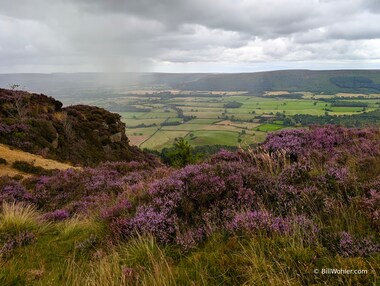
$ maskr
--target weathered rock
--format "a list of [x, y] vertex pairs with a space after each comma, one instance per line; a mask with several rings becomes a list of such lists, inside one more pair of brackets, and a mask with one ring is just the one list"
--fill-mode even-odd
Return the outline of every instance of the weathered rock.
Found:
[[118, 133], [110, 135], [110, 141], [113, 143], [117, 142], [121, 142], [122, 138], [122, 132], [118, 132]]

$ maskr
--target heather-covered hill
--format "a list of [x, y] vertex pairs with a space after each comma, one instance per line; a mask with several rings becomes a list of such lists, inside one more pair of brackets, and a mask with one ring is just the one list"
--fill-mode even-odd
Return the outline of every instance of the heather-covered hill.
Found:
[[[333, 126], [306, 129], [286, 130], [271, 134], [261, 147], [236, 152], [222, 151], [204, 162], [175, 169], [161, 166], [157, 168], [145, 162], [123, 162], [103, 163], [94, 168], [61, 171], [55, 174], [27, 179], [21, 183], [6, 177], [0, 179], [1, 200], [0, 231], [0, 281], [4, 284], [47, 284], [52, 280], [57, 285], [286, 285], [375, 285], [379, 282], [380, 260], [379, 212], [380, 204], [380, 129], [350, 129]], [[326, 269], [366, 270], [359, 274], [322, 275]]]
[[128, 161], [155, 160], [150, 156], [145, 154], [135, 147], [129, 146], [125, 131], [125, 124], [120, 121], [120, 116], [100, 108], [82, 105], [76, 105], [63, 108], [61, 102], [45, 95], [13, 90], [0, 89], [0, 142], [20, 149], [29, 152], [42, 155], [50, 158], [82, 165], [94, 165], [103, 161]]

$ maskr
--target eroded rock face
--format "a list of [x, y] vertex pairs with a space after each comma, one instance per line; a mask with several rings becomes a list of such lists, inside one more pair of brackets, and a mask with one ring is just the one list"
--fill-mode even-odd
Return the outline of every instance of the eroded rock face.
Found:
[[122, 132], [119, 132], [114, 134], [110, 136], [109, 137], [110, 141], [113, 143], [117, 142], [121, 142], [122, 140]]
[[52, 146], [52, 148], [57, 149], [58, 148], [59, 140], [59, 135], [57, 132], [56, 137], [51, 144]]

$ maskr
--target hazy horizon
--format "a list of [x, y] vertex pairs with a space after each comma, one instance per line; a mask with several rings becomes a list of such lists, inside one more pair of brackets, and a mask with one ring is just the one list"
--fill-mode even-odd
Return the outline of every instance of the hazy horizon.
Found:
[[333, 69], [335, 68], [327, 69], [310, 69], [306, 68], [292, 69], [282, 69], [266, 70], [262, 70], [247, 72], [240, 72], [236, 71], [226, 72], [173, 72], [151, 71], [118, 71], [114, 72], [110, 71], [90, 71], [68, 72], [14, 72], [12, 73], [0, 72], [0, 75], [7, 75], [38, 74], [46, 75], [63, 74], [228, 74], [263, 73], [267, 72], [290, 71], [338, 71], [376, 71], [380, 70], [380, 66], [379, 68], [361, 68], [339, 69]]

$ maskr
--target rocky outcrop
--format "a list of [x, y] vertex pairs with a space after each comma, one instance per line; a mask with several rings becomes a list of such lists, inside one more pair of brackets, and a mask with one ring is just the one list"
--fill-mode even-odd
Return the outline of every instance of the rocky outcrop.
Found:
[[29, 152], [43, 155], [61, 161], [68, 161], [75, 164], [84, 165], [94, 165], [103, 161], [129, 161], [154, 160], [151, 156], [146, 154], [137, 148], [130, 146], [129, 141], [125, 133], [125, 125], [120, 119], [120, 115], [105, 110], [101, 108], [84, 105], [76, 105], [63, 108], [62, 103], [49, 96], [19, 91], [0, 89], [0, 142], [16, 147]]

